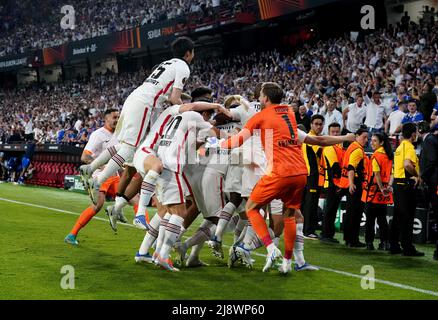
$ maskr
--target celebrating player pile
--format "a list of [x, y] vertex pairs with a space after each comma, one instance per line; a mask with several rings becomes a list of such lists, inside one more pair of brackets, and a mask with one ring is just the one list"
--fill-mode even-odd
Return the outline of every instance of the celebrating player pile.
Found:
[[[275, 83], [261, 83], [256, 86], [254, 97], [258, 100], [250, 103], [240, 96], [228, 96], [223, 105], [212, 103], [212, 89], [201, 87], [195, 89], [190, 96], [181, 95], [184, 85], [190, 74], [188, 65], [194, 57], [194, 43], [184, 36], [172, 44], [175, 58], [162, 63], [153, 72], [126, 100], [115, 131], [116, 141], [99, 154], [94, 153], [95, 159], [89, 164], [81, 166], [81, 175], [95, 207], [85, 210], [95, 214], [103, 204], [104, 183], [125, 166], [125, 171], [117, 188], [116, 205], [107, 209], [112, 228], [116, 230], [117, 220], [123, 220], [121, 208], [140, 192], [139, 204], [134, 224], [147, 232], [135, 258], [136, 262], [153, 262], [169, 271], [179, 271], [170, 259], [170, 250], [174, 247], [179, 254], [179, 261], [182, 266], [191, 247], [191, 251], [185, 265], [189, 267], [205, 265], [199, 258], [199, 253], [206, 240], [216, 258], [223, 259], [222, 239], [225, 231], [234, 229], [235, 239], [229, 253], [228, 265], [232, 267], [238, 260], [248, 267], [252, 267], [251, 251], [265, 245], [268, 251], [264, 272], [276, 265], [281, 273], [289, 273], [292, 268], [292, 253], [294, 253], [296, 270], [318, 270], [306, 263], [303, 254], [302, 218], [300, 207], [307, 174], [301, 143], [326, 146], [354, 140], [354, 135], [340, 136], [309, 136], [298, 129], [294, 113], [288, 105], [282, 105], [283, 89]], [[196, 232], [185, 242], [181, 242], [182, 235], [197, 217], [200, 211], [204, 220]], [[153, 197], [159, 211], [149, 221], [146, 217], [146, 209]], [[77, 226], [65, 240], [76, 245]], [[279, 239], [284, 229], [284, 258], [278, 248]], [[134, 172], [143, 178], [130, 181]], [[270, 224], [268, 229], [265, 219], [268, 215]], [[148, 251], [155, 246], [153, 255]], [[103, 171], [96, 171], [104, 165]], [[218, 135], [227, 139], [217, 139]]]

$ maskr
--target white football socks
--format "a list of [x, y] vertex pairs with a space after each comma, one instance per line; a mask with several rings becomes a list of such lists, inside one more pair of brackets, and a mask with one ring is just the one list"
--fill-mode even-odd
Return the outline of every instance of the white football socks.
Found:
[[155, 191], [156, 182], [160, 174], [153, 170], [149, 170], [145, 177], [144, 178], [141, 187], [139, 203], [138, 210], [136, 216], [143, 215], [145, 215], [147, 208], [148, 205]]
[[166, 226], [165, 234], [163, 243], [160, 252], [160, 256], [162, 260], [166, 260], [169, 258], [169, 254], [171, 249], [176, 241], [181, 231], [181, 227], [185, 219], [175, 214], [170, 217], [170, 218]]
[[160, 216], [156, 213], [150, 221], [149, 226], [149, 230], [146, 234], [142, 243], [139, 250], [139, 253], [143, 255], [147, 253], [151, 247], [158, 236], [158, 232], [160, 224], [162, 220]]
[[229, 202], [224, 206], [219, 216], [219, 220], [217, 226], [215, 234], [217, 241], [222, 241], [223, 234], [226, 228], [236, 209], [235, 205], [233, 203]]
[[304, 244], [303, 223], [296, 223], [296, 238], [293, 251], [295, 263], [300, 267], [305, 264], [304, 253], [303, 255], [304, 245]]

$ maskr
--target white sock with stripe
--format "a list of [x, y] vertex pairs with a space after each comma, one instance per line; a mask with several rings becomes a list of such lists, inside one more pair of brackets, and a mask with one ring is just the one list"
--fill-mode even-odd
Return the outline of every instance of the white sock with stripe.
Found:
[[120, 142], [119, 144], [110, 147], [106, 149], [95, 159], [90, 163], [91, 171], [92, 172], [96, 171], [99, 168], [108, 163], [113, 156], [120, 150], [121, 146]]
[[115, 199], [115, 203], [114, 208], [116, 212], [120, 212], [125, 206], [129, 204], [129, 203], [124, 197], [116, 196]]
[[156, 182], [160, 174], [153, 170], [149, 170], [145, 177], [144, 178], [141, 187], [139, 203], [138, 210], [136, 216], [143, 215], [145, 215], [147, 208], [148, 205], [151, 199], [153, 194], [155, 191]]
[[233, 203], [229, 202], [224, 206], [224, 207], [220, 213], [218, 222], [215, 234], [216, 238], [218, 241], [222, 241], [223, 234], [236, 209], [235, 205]]
[[109, 161], [102, 172], [98, 176], [97, 182], [100, 187], [109, 177], [110, 177], [116, 174], [118, 170], [122, 169], [125, 162], [131, 162], [135, 153], [136, 148], [125, 143], [122, 143], [121, 147], [113, 157]]
[[190, 238], [185, 241], [183, 245], [187, 249], [193, 246], [203, 243], [211, 238], [211, 227], [215, 225], [214, 224], [208, 220], [204, 220], [203, 222], [196, 232]]
[[149, 230], [146, 234], [142, 243], [139, 250], [139, 253], [143, 255], [147, 253], [151, 247], [158, 236], [159, 228], [160, 225], [162, 220], [160, 216], [156, 213], [150, 221], [149, 226]]
[[245, 220], [241, 218], [240, 217], [239, 221], [236, 226], [234, 233], [234, 243], [238, 242], [238, 240], [243, 230], [247, 225], [248, 224], [248, 220]]
[[172, 215], [169, 220], [169, 221], [166, 226], [165, 234], [163, 243], [160, 252], [160, 256], [162, 260], [166, 260], [169, 258], [169, 254], [171, 249], [176, 241], [181, 231], [181, 227], [185, 219], [177, 215]]
[[304, 244], [303, 223], [297, 223], [296, 226], [296, 238], [293, 251], [295, 263], [300, 267], [305, 264], [304, 253], [303, 255], [304, 245]]
[[164, 217], [162, 219], [158, 230], [159, 230], [158, 236], [156, 242], [156, 247], [155, 252], [159, 254], [164, 240], [165, 233], [165, 229], [168, 222], [171, 216], [171, 214], [170, 213], [166, 213]]
[[243, 244], [245, 249], [250, 250], [254, 250], [262, 246], [263, 246], [263, 244], [258, 237], [255, 231], [249, 222], [248, 224], [245, 236], [243, 240]]

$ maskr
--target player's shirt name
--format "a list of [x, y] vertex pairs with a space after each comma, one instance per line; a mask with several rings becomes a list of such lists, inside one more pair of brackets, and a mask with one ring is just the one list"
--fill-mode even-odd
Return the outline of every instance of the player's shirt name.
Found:
[[290, 140], [279, 140], [278, 142], [278, 146], [281, 147], [287, 147], [293, 145], [298, 145], [298, 141], [296, 140], [288, 139]]
[[159, 144], [159, 146], [163, 146], [167, 147], [171, 145], [172, 141], [168, 140], [161, 140]]
[[150, 79], [146, 79], [145, 82], [146, 83], [150, 83], [154, 85], [158, 85], [160, 83], [156, 80], [152, 79], [148, 78]]

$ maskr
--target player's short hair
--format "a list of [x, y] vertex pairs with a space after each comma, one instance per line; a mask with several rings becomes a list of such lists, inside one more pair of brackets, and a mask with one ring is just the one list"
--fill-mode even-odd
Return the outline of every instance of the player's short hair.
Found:
[[192, 99], [191, 95], [187, 93], [183, 93], [185, 92], [181, 93], [181, 100], [191, 101]]
[[417, 125], [414, 123], [404, 123], [402, 127], [402, 134], [403, 138], [408, 139], [410, 139], [411, 138], [413, 134], [417, 132]]
[[279, 84], [271, 82], [266, 82], [262, 84], [261, 91], [264, 95], [268, 97], [269, 101], [274, 104], [280, 104], [282, 100], [284, 95], [283, 90]]
[[224, 107], [226, 108], [230, 108], [232, 106], [236, 105], [240, 105], [240, 102], [243, 97], [239, 95], [232, 95], [225, 97], [224, 102]]
[[195, 88], [191, 93], [192, 102], [199, 101], [200, 98], [205, 96], [206, 95], [211, 95], [213, 91], [210, 88], [206, 87], [197, 87], [199, 88]]
[[254, 99], [257, 99], [258, 100], [260, 96], [260, 94], [263, 84], [264, 83], [260, 82], [256, 84], [254, 91]]
[[336, 122], [331, 123], [328, 127], [328, 130], [330, 130], [330, 128], [341, 128], [340, 124]]
[[104, 115], [105, 118], [108, 114], [109, 115], [114, 112], [118, 112], [120, 111], [114, 108], [111, 109], [109, 109], [105, 110]]
[[323, 123], [325, 120], [324, 116], [323, 116], [320, 114], [316, 114], [312, 116], [310, 122], [311, 123], [315, 122], [313, 121], [320, 119], [318, 120], [322, 120]]
[[194, 43], [190, 38], [186, 37], [178, 37], [174, 42], [173, 41], [171, 45], [173, 56], [176, 58], [183, 58], [184, 56], [187, 52], [191, 52], [194, 48], [195, 44]]

